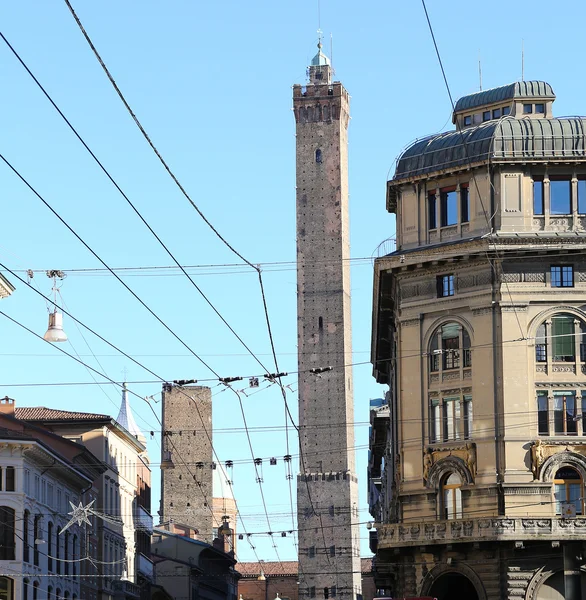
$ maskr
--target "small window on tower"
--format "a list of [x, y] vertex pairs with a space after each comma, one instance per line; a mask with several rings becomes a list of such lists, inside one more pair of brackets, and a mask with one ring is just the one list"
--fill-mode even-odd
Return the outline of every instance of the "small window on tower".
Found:
[[315, 153], [315, 157], [316, 163], [322, 163], [322, 153], [321, 149], [317, 149]]

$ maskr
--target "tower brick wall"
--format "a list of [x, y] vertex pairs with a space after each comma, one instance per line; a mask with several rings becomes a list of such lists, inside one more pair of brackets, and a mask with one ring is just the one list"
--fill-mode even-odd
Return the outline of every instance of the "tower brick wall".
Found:
[[[331, 67], [320, 51], [316, 58], [321, 66], [309, 68], [310, 85], [293, 87], [293, 104], [296, 121], [297, 210], [299, 415], [301, 460], [297, 488], [299, 535], [299, 598], [320, 598], [331, 597], [354, 598], [361, 593], [359, 546], [357, 523], [358, 492], [354, 452], [352, 369], [351, 350], [347, 134], [349, 116], [349, 95], [340, 82], [331, 83]], [[309, 371], [329, 366], [336, 367], [317, 375]]]
[[176, 386], [164, 386], [162, 400], [163, 423], [161, 473], [161, 522], [186, 525], [199, 531], [198, 538], [209, 543], [213, 542], [213, 532], [214, 524], [212, 514], [213, 489], [212, 450], [212, 405], [210, 388], [195, 386], [184, 387]]

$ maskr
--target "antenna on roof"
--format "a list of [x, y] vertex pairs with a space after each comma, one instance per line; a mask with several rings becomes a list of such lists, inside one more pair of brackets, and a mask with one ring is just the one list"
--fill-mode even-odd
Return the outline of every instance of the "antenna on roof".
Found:
[[478, 63], [479, 83], [479, 91], [482, 91], [482, 73], [481, 64], [480, 51], [479, 49]]
[[332, 73], [336, 74], [335, 73], [335, 71], [333, 59], [333, 35], [334, 34], [330, 33], [330, 62]]
[[521, 62], [521, 81], [524, 81], [524, 41], [522, 38], [522, 43]]

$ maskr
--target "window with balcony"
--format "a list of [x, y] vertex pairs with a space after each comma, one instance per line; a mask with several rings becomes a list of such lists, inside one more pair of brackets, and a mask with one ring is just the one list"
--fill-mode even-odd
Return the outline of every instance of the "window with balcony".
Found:
[[451, 397], [449, 398], [444, 398], [442, 404], [442, 435], [444, 441], [455, 440], [460, 439], [460, 422], [461, 416], [460, 397]]
[[554, 479], [554, 494], [556, 515], [561, 515], [565, 504], [573, 504], [577, 515], [584, 515], [584, 503], [583, 482], [579, 473], [574, 469], [570, 467], [562, 467], [557, 472]]
[[454, 322], [449, 322], [439, 327], [432, 336], [430, 342], [430, 350], [429, 354], [430, 362], [430, 371], [435, 372], [460, 368], [460, 366], [466, 368], [471, 366], [471, 361], [470, 338], [467, 330], [458, 323]]
[[586, 327], [582, 321], [569, 314], [562, 313], [553, 316], [550, 321], [546, 321], [538, 327], [535, 338], [536, 363], [545, 363], [550, 362], [555, 363], [568, 362], [566, 363], [586, 362]]
[[552, 287], [574, 287], [574, 269], [572, 265], [552, 265], [550, 268], [550, 283]]
[[473, 408], [471, 395], [456, 395], [430, 399], [430, 443], [446, 442], [463, 439], [469, 439], [472, 437], [473, 425]]
[[462, 483], [460, 477], [455, 473], [449, 473], [444, 476], [440, 484], [441, 500], [440, 504], [441, 508], [441, 518], [445, 520], [459, 519], [462, 518], [462, 506], [461, 489]]

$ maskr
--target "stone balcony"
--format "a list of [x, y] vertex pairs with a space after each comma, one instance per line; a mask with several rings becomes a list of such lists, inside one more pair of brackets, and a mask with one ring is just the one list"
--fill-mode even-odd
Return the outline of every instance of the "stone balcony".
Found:
[[377, 524], [378, 542], [378, 549], [390, 549], [405, 546], [428, 546], [442, 544], [466, 543], [488, 541], [513, 541], [548, 540], [555, 541], [572, 539], [583, 540], [586, 536], [586, 518], [564, 519], [560, 517], [522, 517], [516, 518], [493, 517], [444, 521], [423, 521], [404, 524]]

